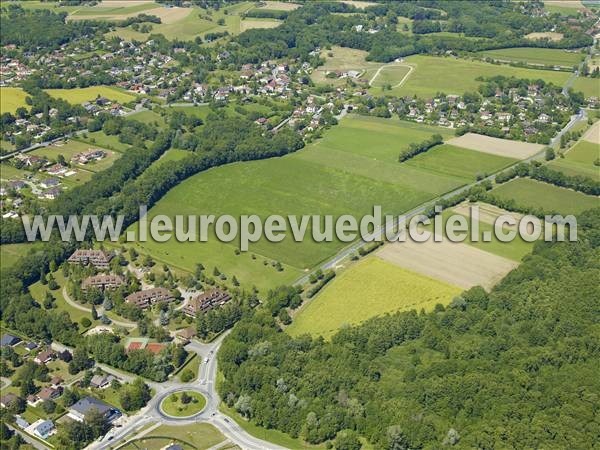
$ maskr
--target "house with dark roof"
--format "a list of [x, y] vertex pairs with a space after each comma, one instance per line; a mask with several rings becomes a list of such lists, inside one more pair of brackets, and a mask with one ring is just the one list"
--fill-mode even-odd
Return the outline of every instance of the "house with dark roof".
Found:
[[100, 400], [90, 396], [88, 396], [81, 399], [71, 406], [67, 415], [74, 420], [80, 422], [84, 422], [87, 415], [94, 410], [99, 413], [110, 423], [117, 419], [121, 414], [120, 410], [109, 405]]
[[131, 294], [126, 297], [125, 301], [143, 309], [160, 302], [164, 302], [168, 303], [173, 301], [174, 297], [169, 290], [163, 287], [157, 287], [136, 292]]
[[0, 347], [11, 346], [11, 347], [16, 345], [21, 342], [20, 338], [11, 334], [3, 334], [1, 338], [0, 339]]

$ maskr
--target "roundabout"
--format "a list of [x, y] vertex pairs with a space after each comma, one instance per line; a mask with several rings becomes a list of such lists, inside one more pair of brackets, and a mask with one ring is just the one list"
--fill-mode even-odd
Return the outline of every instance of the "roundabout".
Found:
[[167, 418], [176, 420], [179, 419], [190, 419], [201, 414], [204, 410], [207, 402], [205, 396], [201, 393], [195, 390], [177, 390], [179, 391], [172, 392], [162, 398], [158, 406], [159, 413]]

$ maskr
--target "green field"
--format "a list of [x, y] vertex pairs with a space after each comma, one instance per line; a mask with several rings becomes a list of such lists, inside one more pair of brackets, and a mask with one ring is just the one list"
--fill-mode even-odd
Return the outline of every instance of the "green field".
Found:
[[125, 143], [120, 143], [118, 135], [107, 135], [102, 131], [98, 131], [89, 133], [85, 135], [81, 135], [77, 137], [77, 140], [88, 143], [90, 145], [95, 145], [108, 149], [123, 153], [130, 148], [130, 145]]
[[184, 391], [192, 399], [187, 403], [183, 403], [181, 399], [184, 392], [178, 392], [171, 395], [162, 401], [160, 407], [165, 414], [176, 417], [186, 417], [194, 415], [200, 412], [206, 404], [206, 399], [202, 394], [192, 391]]
[[553, 185], [525, 178], [520, 178], [508, 182], [491, 191], [492, 194], [500, 198], [513, 199], [520, 205], [528, 207], [539, 208], [550, 211], [557, 211], [562, 214], [577, 214], [588, 209], [600, 206], [600, 200], [596, 197], [588, 195], [568, 189], [557, 187]]
[[45, 158], [51, 161], [55, 161], [59, 155], [63, 155], [67, 163], [75, 154], [87, 151], [91, 149], [101, 149], [107, 151], [107, 156], [99, 161], [91, 162], [85, 165], [80, 165], [72, 162], [72, 167], [79, 171], [82, 169], [86, 171], [95, 172], [103, 171], [111, 166], [121, 155], [120, 153], [104, 149], [103, 147], [93, 145], [79, 141], [71, 140], [63, 145], [54, 145], [37, 149], [30, 153]]
[[[171, 216], [184, 213], [195, 214], [233, 215], [256, 214], [264, 218], [270, 215], [332, 214], [335, 218], [346, 213], [358, 217], [373, 212], [373, 205], [381, 205], [384, 214], [400, 214], [424, 202], [475, 180], [476, 174], [500, 169], [512, 160], [468, 150], [446, 147], [408, 163], [400, 164], [397, 159], [400, 148], [412, 142], [419, 142], [438, 132], [449, 136], [449, 130], [406, 122], [350, 115], [326, 134], [324, 138], [292, 155], [266, 160], [232, 164], [210, 170], [192, 177], [168, 192], [150, 211], [149, 218], [159, 214]], [[219, 243], [212, 235], [206, 243], [179, 243], [173, 238], [167, 243], [147, 242], [133, 244], [143, 253], [150, 253], [155, 259], [191, 272], [198, 262], [211, 269], [217, 267], [230, 278], [234, 275], [242, 282], [262, 288], [295, 281], [307, 270], [339, 251], [345, 244], [340, 241], [317, 243], [308, 238], [297, 244], [289, 235], [281, 243], [271, 243], [264, 239], [250, 246], [250, 252], [234, 255], [239, 243]], [[270, 265], [271, 261], [281, 261], [285, 270], [279, 273]]]
[[[544, 3], [544, 9], [551, 13], [557, 13], [565, 16], [569, 16], [574, 17], [578, 15], [580, 8], [576, 7], [562, 6], [559, 4], [552, 4], [552, 2], [546, 1]], [[560, 2], [564, 4], [566, 2]], [[575, 0], [574, 3], [578, 1]]]
[[593, 97], [600, 98], [600, 80], [597, 78], [581, 77], [577, 77], [574, 82], [572, 87], [575, 91], [579, 91], [583, 92], [586, 98]]
[[500, 49], [481, 52], [480, 54], [486, 57], [501, 61], [507, 61], [522, 62], [531, 64], [554, 65], [572, 67], [579, 64], [584, 58], [583, 54], [575, 52], [569, 52], [560, 49], [538, 48], [509, 48], [505, 49]]
[[148, 450], [159, 450], [164, 448], [175, 441], [183, 446], [187, 450], [195, 449], [202, 450], [210, 448], [226, 440], [225, 436], [220, 433], [214, 426], [206, 423], [194, 423], [196, 424], [185, 426], [161, 425], [147, 434], [142, 438], [131, 441], [119, 449], [126, 450], [138, 450], [142, 448]]
[[4, 181], [7, 180], [15, 180], [24, 179], [27, 177], [32, 175], [32, 172], [16, 168], [10, 164], [6, 162], [0, 164], [0, 179]]
[[103, 6], [102, 3], [97, 6], [86, 6], [78, 8], [70, 13], [73, 17], [85, 16], [112, 16], [121, 17], [128, 14], [141, 13], [148, 10], [160, 7], [157, 3], [149, 2], [147, 3], [137, 4], [129, 6]]
[[415, 65], [415, 69], [403, 84], [399, 87], [387, 92], [391, 95], [411, 96], [415, 95], [426, 98], [434, 96], [439, 92], [443, 92], [447, 94], [462, 94], [467, 91], [476, 91], [481, 82], [476, 80], [477, 77], [490, 77], [499, 75], [530, 79], [541, 79], [562, 86], [567, 80], [570, 74], [566, 72], [520, 68], [503, 65], [496, 65], [478, 61], [472, 61], [448, 57], [440, 57], [416, 55], [405, 58], [405, 63]]
[[431, 310], [437, 303], [446, 304], [462, 291], [461, 289], [407, 270], [372, 255], [349, 268], [336, 278], [318, 295], [305, 306], [294, 318], [293, 323], [285, 330], [294, 337], [307, 333], [313, 336], [321, 335], [328, 338], [345, 325], [355, 325], [372, 317], [400, 310]]
[[407, 66], [397, 66], [391, 65], [382, 69], [372, 83], [372, 87], [379, 87], [389, 85], [393, 87], [400, 83], [409, 71], [411, 69]]
[[593, 163], [600, 158], [600, 151], [599, 146], [593, 143], [581, 140], [565, 153], [565, 157], [553, 160], [549, 165], [552, 168], [563, 172], [568, 175], [575, 176], [577, 175], [589, 177], [600, 182], [600, 168]]
[[135, 100], [136, 96], [117, 88], [106, 86], [91, 86], [93, 87], [66, 89], [44, 89], [48, 94], [56, 98], [60, 98], [72, 104], [80, 104], [86, 102], [90, 102], [94, 100], [98, 97], [105, 97], [113, 101], [121, 103], [126, 103]]
[[5, 87], [0, 87], [0, 114], [8, 112], [14, 114], [18, 107], [24, 107], [28, 108], [25, 99], [28, 95], [26, 92], [19, 88]]
[[367, 51], [355, 49], [345, 47], [333, 46], [330, 50], [325, 50], [320, 53], [320, 58], [324, 59], [325, 63], [315, 69], [311, 75], [312, 80], [318, 84], [342, 84], [346, 82], [346, 79], [327, 78], [326, 74], [331, 71], [341, 71], [356, 70], [360, 72], [367, 71], [360, 78], [369, 78], [374, 75], [376, 69], [382, 66], [382, 64], [366, 61]]
[[162, 129], [165, 125], [165, 121], [161, 115], [153, 111], [149, 110], [144, 110], [146, 111], [137, 112], [129, 116], [130, 119], [138, 121], [143, 123], [155, 125]]
[[[252, 3], [246, 2], [242, 2], [217, 11], [198, 8], [191, 8], [189, 13], [180, 19], [159, 24], [152, 24], [152, 29], [150, 33], [145, 34], [134, 30], [130, 27], [124, 28], [117, 28], [116, 31], [109, 33], [108, 36], [113, 36], [115, 35], [127, 40], [136, 40], [143, 41], [147, 40], [150, 34], [163, 34], [167, 39], [192, 40], [199, 36], [204, 37], [207, 33], [222, 32], [227, 31], [232, 35], [241, 33], [241, 19], [240, 14], [246, 11], [252, 7]], [[218, 24], [219, 19], [223, 19], [225, 23], [223, 26]], [[224, 13], [226, 8], [227, 14]]]
[[39, 247], [39, 243], [32, 243], [4, 244], [0, 245], [0, 269], [1, 269], [13, 266], [19, 259], [28, 253], [31, 249], [35, 249]]

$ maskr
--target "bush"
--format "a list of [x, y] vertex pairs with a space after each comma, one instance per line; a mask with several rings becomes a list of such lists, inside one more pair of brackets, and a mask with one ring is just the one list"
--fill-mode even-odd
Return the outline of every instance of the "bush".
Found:
[[80, 322], [83, 327], [86, 328], [90, 327], [92, 323], [91, 320], [86, 317], [83, 317]]
[[180, 377], [181, 381], [186, 383], [192, 381], [193, 377], [194, 379], [194, 374], [192, 370], [190, 369], [185, 369], [182, 373]]

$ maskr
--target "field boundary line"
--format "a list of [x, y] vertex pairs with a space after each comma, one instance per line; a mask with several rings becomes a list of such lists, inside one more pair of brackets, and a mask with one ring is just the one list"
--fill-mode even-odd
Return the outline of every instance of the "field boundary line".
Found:
[[409, 69], [408, 73], [404, 76], [400, 82], [393, 86], [392, 85], [392, 89], [399, 87], [404, 84], [404, 83], [411, 74], [416, 67], [408, 64], [403, 64], [394, 63], [390, 64], [387, 64], [380, 67], [378, 69], [369, 82], [369, 86], [373, 87], [373, 83], [378, 76], [379, 76], [381, 71], [386, 68], [399, 67], [408, 67]]

